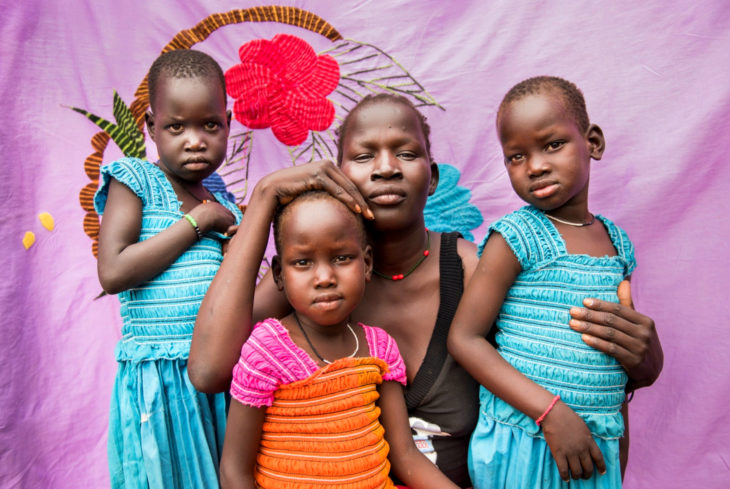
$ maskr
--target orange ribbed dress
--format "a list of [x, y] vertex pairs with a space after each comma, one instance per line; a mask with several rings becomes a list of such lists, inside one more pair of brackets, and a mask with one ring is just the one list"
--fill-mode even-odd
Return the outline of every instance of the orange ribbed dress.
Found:
[[[263, 426], [255, 476], [257, 484], [266, 489], [363, 489], [395, 487], [388, 476], [390, 465], [387, 459], [389, 447], [384, 437], [384, 430], [379, 421], [380, 409], [375, 405], [379, 396], [377, 387], [384, 379], [405, 382], [405, 369], [394, 341], [381, 329], [364, 326], [372, 357], [340, 359], [320, 369], [308, 355], [291, 341], [285, 328], [276, 320], [267, 320], [257, 326], [242, 352], [242, 358], [235, 370], [231, 392], [234, 398], [248, 405], [257, 404], [255, 391], [275, 383], [275, 378], [295, 375], [302, 379], [287, 383], [279, 383], [273, 391], [273, 401], [264, 401], [257, 405], [268, 405]], [[401, 372], [391, 379], [393, 367]], [[315, 370], [304, 379], [303, 373]]]

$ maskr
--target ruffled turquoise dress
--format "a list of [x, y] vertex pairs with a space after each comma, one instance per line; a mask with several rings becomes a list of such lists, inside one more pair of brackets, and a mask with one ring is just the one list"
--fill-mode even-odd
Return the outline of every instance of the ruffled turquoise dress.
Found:
[[[112, 488], [219, 488], [218, 470], [226, 419], [226, 398], [224, 394], [208, 395], [196, 391], [187, 376], [187, 362], [194, 323], [201, 302], [222, 260], [220, 236], [210, 233], [193, 245], [166, 270], [148, 281], [118, 294], [123, 322], [122, 337], [115, 350], [118, 370], [112, 395], [108, 449]], [[143, 205], [140, 241], [150, 238], [181, 219], [180, 202], [162, 171], [150, 162], [132, 158], [124, 158], [101, 168], [101, 184], [94, 201], [97, 212], [101, 215], [105, 207], [110, 181], [114, 179], [127, 186], [141, 199]], [[214, 192], [216, 199], [233, 213], [240, 223], [241, 211], [221, 193]]]
[[605, 227], [617, 252], [616, 256], [595, 257], [568, 254], [563, 239], [551, 221], [538, 209], [527, 206], [504, 217], [492, 225], [479, 250], [480, 256], [490, 232], [499, 232], [518, 258], [522, 271], [509, 291], [498, 316], [496, 340], [499, 353], [520, 372], [552, 393], [557, 395], [585, 421], [603, 455], [608, 471], [604, 476], [594, 472], [592, 479], [563, 482], [542, 431], [532, 419], [481, 387], [479, 422], [470, 442], [469, 469], [475, 489], [524, 488], [621, 488], [618, 439], [623, 435], [624, 425], [620, 410], [624, 400], [627, 375], [617, 360], [586, 345], [578, 332], [569, 328], [569, 308], [581, 305], [584, 298], [591, 297], [618, 303], [617, 286], [635, 267], [634, 249], [625, 232], [603, 216], [595, 216]]

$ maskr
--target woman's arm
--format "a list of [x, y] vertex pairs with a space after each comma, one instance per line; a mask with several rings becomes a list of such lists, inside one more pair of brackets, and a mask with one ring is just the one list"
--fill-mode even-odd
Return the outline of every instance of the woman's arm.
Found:
[[585, 299], [584, 304], [585, 308], [572, 308], [570, 312], [572, 317], [569, 327], [583, 334], [582, 338], [585, 343], [617, 359], [622, 365], [629, 376], [628, 391], [651, 385], [658, 377], [663, 367], [663, 352], [655, 326], [652, 319], [634, 310], [631, 297], [630, 284], [628, 280], [618, 285], [619, 304], [593, 299]]
[[393, 472], [411, 489], [433, 488], [437, 489], [458, 487], [452, 482], [424, 455], [420, 452], [414, 443], [410, 428], [402, 387], [397, 381], [386, 381], [379, 387], [380, 397], [378, 402], [381, 412], [381, 419], [385, 432], [385, 437], [390, 447], [389, 458]]
[[254, 473], [256, 458], [259, 446], [265, 411], [265, 407], [257, 408], [243, 405], [235, 399], [231, 401], [220, 465], [221, 489], [252, 489], [256, 488]]
[[233, 367], [238, 359], [242, 345], [250, 332], [254, 319], [259, 320], [268, 317], [278, 317], [286, 308], [282, 295], [274, 287], [270, 277], [265, 277], [256, 292], [255, 303], [253, 297], [253, 288], [268, 240], [271, 222], [278, 205], [288, 203], [296, 196], [309, 190], [325, 190], [334, 195], [356, 212], [362, 212], [366, 217], [372, 214], [354, 185], [330, 161], [319, 161], [277, 171], [264, 177], [255, 187], [238, 231], [231, 241], [224, 259], [201, 304], [194, 329], [188, 366], [189, 377], [198, 390], [209, 393], [225, 391], [230, 385]]
[[[154, 277], [166, 269], [197, 240], [197, 234], [189, 222], [183, 219], [151, 238], [138, 242], [141, 230], [142, 212], [142, 203], [138, 196], [124, 184], [112, 179], [109, 185], [108, 195], [99, 233], [99, 247], [97, 267], [100, 283], [105, 291], [113, 294], [126, 290]], [[224, 231], [236, 221], [232, 213], [217, 203], [196, 205], [189, 213], [197, 222], [202, 233], [213, 229]]]
[[[498, 397], [533, 419], [540, 418], [555, 396], [529, 379], [505, 361], [485, 338], [495, 320], [508, 291], [522, 268], [501, 234], [495, 233], [488, 240], [481, 259], [461, 299], [448, 336], [449, 352], [478, 382]], [[594, 461], [600, 473], [606, 471], [603, 458], [587, 427], [580, 417], [562, 402], [558, 402], [544, 419], [542, 426], [545, 437], [563, 479], [592, 476]]]

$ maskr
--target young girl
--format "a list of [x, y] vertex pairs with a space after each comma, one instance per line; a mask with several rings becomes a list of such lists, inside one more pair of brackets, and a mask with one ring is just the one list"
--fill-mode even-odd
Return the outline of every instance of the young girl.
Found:
[[108, 449], [112, 488], [218, 488], [218, 465], [225, 425], [225, 396], [199, 394], [187, 378], [187, 360], [195, 318], [201, 301], [222, 259], [221, 244], [241, 216], [240, 210], [220, 193], [210, 193], [201, 182], [215, 171], [225, 158], [230, 114], [226, 109], [226, 94], [222, 70], [214, 60], [201, 52], [182, 50], [162, 54], [153, 64], [149, 71], [150, 111], [145, 115], [149, 134], [156, 145], [160, 159], [156, 164], [128, 157], [102, 167], [102, 183], [94, 198], [97, 211], [103, 215], [99, 239], [98, 266], [99, 279], [105, 291], [119, 294], [123, 322], [122, 338], [116, 349], [118, 371], [112, 396]]
[[[406, 383], [405, 366], [394, 340], [379, 328], [351, 322], [350, 315], [361, 300], [372, 271], [372, 251], [361, 219], [326, 191], [300, 194], [273, 218], [277, 254], [271, 266], [277, 287], [282, 290], [294, 311], [280, 320], [270, 318], [256, 325], [241, 351], [240, 359], [233, 372], [232, 397], [221, 465], [221, 481], [224, 488], [299, 488], [336, 487], [359, 488], [394, 487], [388, 476], [391, 461], [395, 473], [412, 488], [435, 488], [456, 487], [414, 446], [401, 387]], [[261, 233], [251, 233], [245, 217], [238, 245], [260, 261], [266, 241]], [[250, 321], [256, 278], [253, 266], [245, 270], [248, 285], [244, 300], [247, 308], [245, 321]]]
[[[619, 438], [623, 435], [622, 407], [627, 376], [618, 360], [586, 345], [577, 332], [568, 327], [572, 307], [580, 307], [589, 296], [618, 303], [617, 288], [635, 267], [633, 247], [624, 231], [604, 217], [590, 213], [587, 203], [590, 159], [600, 160], [606, 144], [600, 128], [589, 122], [581, 92], [571, 83], [555, 77], [536, 77], [521, 82], [509, 91], [498, 109], [497, 128], [509, 177], [516, 193], [529, 204], [493, 223], [482, 247], [480, 263], [460, 302], [448, 340], [449, 351], [483, 386], [480, 393], [481, 414], [470, 444], [469, 466], [474, 488], [567, 487], [570, 477], [585, 480], [571, 482], [569, 487], [620, 488]], [[497, 351], [484, 339], [495, 319], [497, 324]]]

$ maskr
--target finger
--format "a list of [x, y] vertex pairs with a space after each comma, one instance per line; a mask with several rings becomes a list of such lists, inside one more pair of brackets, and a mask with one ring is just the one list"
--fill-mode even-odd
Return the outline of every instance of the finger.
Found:
[[588, 450], [581, 453], [579, 459], [581, 465], [582, 471], [582, 479], [589, 479], [592, 477], [594, 464], [593, 465], [592, 452]]
[[234, 225], [229, 226], [224, 234], [229, 237], [231, 237], [235, 235], [237, 231], [239, 226], [234, 224]]
[[583, 334], [581, 337], [582, 341], [593, 348], [609, 355], [616, 359], [625, 369], [630, 369], [636, 366], [640, 363], [642, 358], [641, 354], [624, 347], [617, 342], [602, 339], [590, 334]]
[[606, 317], [611, 316], [615, 316], [628, 322], [634, 324], [646, 323], [650, 319], [631, 308], [621, 303], [605, 301], [594, 298], [587, 298], [583, 300], [583, 308], [577, 307], [570, 308], [570, 315], [578, 319], [585, 319], [593, 314], [599, 313], [603, 313], [603, 316], [599, 315], [594, 316], [597, 318], [601, 318], [605, 321]]
[[[352, 210], [358, 213], [362, 213], [365, 218], [374, 219], [374, 216], [365, 199], [352, 181], [337, 167], [331, 164], [327, 169], [328, 176], [341, 188], [347, 198], [352, 200], [348, 201], [343, 200]], [[335, 194], [336, 197], [340, 198], [339, 195]]]
[[626, 307], [634, 309], [633, 301], [631, 295], [631, 290], [630, 281], [624, 280], [619, 284], [617, 294], [618, 292], [619, 303]]
[[605, 462], [602, 454], [600, 450], [595, 442], [593, 442], [590, 447], [590, 454], [592, 459], [595, 464], [597, 471], [602, 475], [606, 474], [607, 470]]
[[556, 458], [553, 452], [553, 456], [557, 466], [559, 474], [562, 480], [567, 483], [570, 479], [570, 472], [569, 468], [568, 463], [565, 457], [561, 456]]
[[570, 476], [574, 479], [580, 479], [583, 475], [583, 471], [580, 459], [578, 455], [573, 454], [568, 457], [568, 463], [570, 472]]

